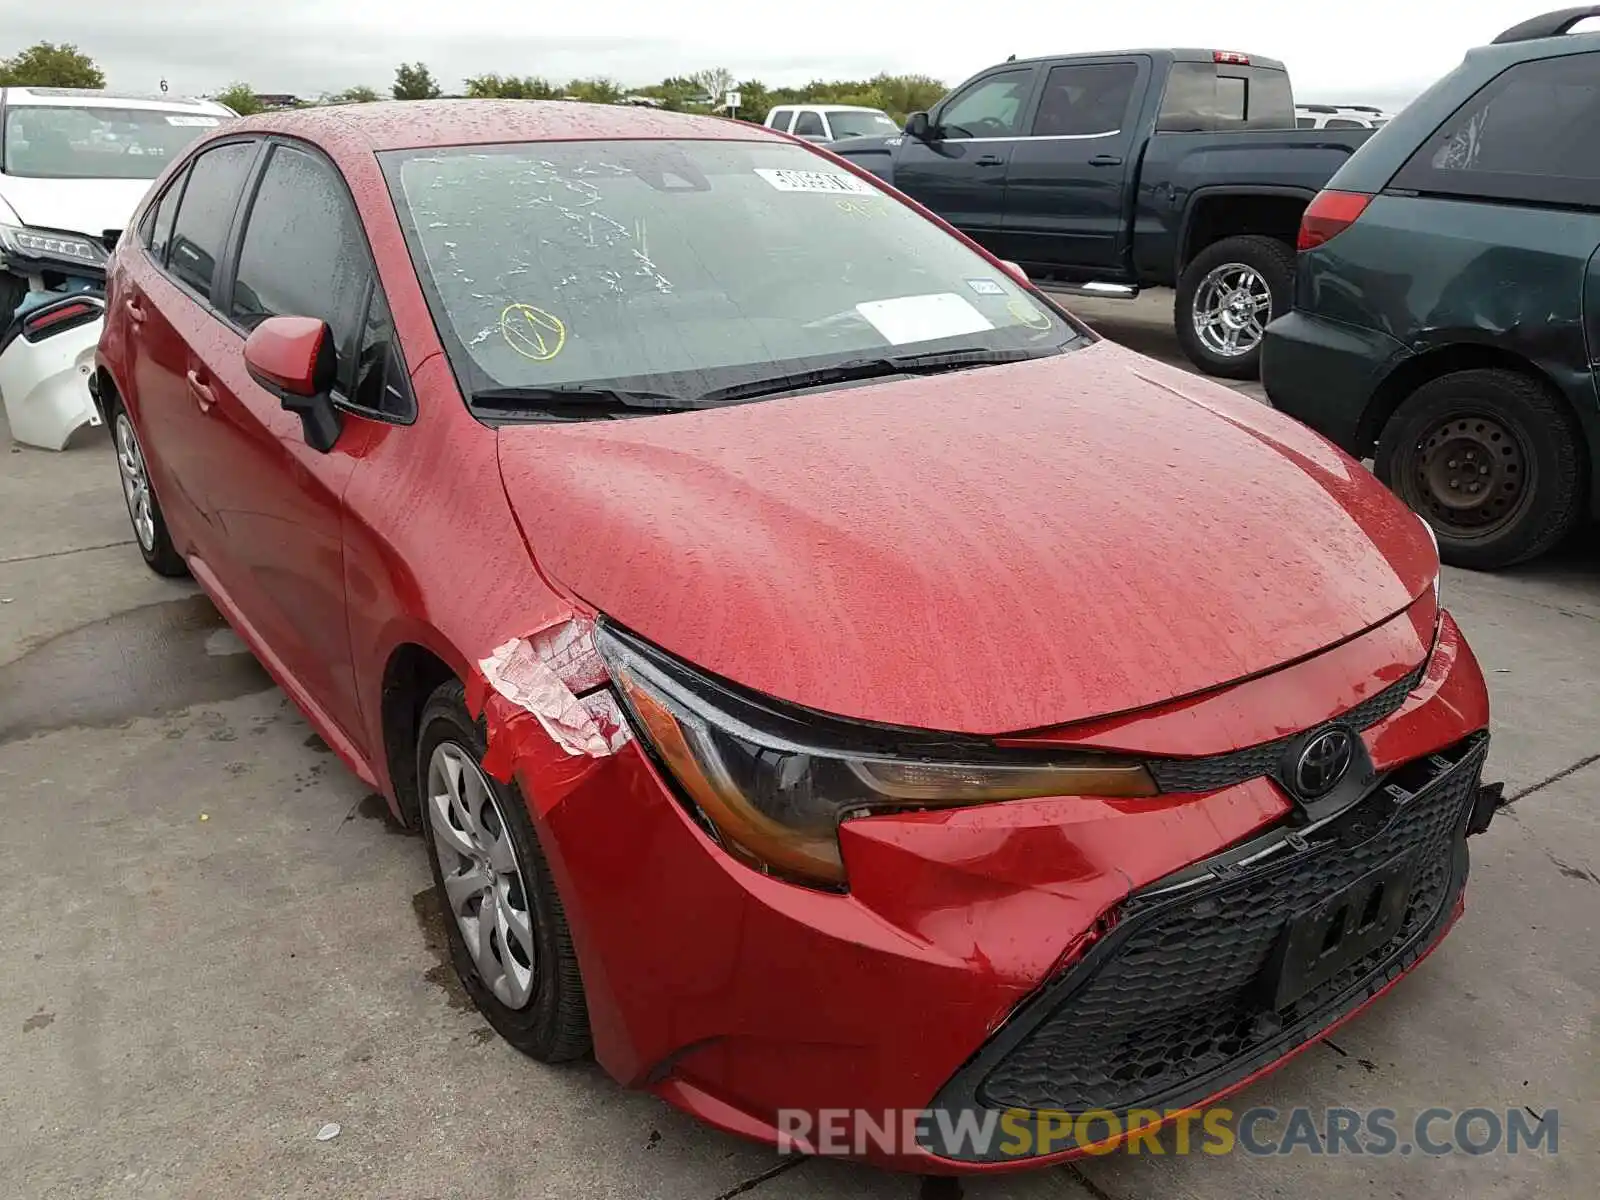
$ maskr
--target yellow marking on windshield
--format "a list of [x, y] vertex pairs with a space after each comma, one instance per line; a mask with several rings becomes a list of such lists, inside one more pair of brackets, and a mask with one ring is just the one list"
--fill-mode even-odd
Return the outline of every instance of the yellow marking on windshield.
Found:
[[1026, 327], [1041, 331], [1051, 329], [1050, 317], [1022, 298], [1014, 298], [1007, 303], [1007, 311]]
[[839, 198], [836, 202], [837, 207], [844, 213], [871, 217], [880, 215], [882, 210], [870, 202], [846, 198]]
[[500, 328], [503, 338], [514, 351], [534, 361], [543, 362], [553, 359], [563, 349], [566, 339], [566, 327], [559, 318], [541, 309], [525, 304], [511, 304], [503, 310], [500, 320]]

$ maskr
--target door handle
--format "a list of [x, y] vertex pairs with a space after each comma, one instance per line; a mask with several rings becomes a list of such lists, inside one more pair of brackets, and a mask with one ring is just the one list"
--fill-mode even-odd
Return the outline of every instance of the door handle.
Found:
[[198, 406], [203, 413], [209, 411], [210, 407], [217, 401], [208, 379], [194, 369], [189, 369], [186, 377], [189, 388], [196, 401]]
[[1107, 154], [1094, 155], [1089, 160], [1089, 165], [1095, 167], [1104, 167], [1119, 166], [1123, 164], [1123, 157]]
[[145, 317], [145, 311], [136, 296], [129, 296], [124, 301], [124, 306], [131, 320], [136, 324], [144, 322]]
[[993, 154], [984, 154], [975, 160], [975, 165], [982, 166], [986, 166], [1003, 165], [1005, 161], [1001, 156]]

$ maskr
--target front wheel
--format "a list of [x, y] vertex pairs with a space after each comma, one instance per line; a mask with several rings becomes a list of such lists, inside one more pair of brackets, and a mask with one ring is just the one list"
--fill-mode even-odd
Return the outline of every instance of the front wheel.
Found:
[[1259, 377], [1262, 338], [1268, 322], [1292, 308], [1296, 252], [1286, 243], [1267, 236], [1247, 235], [1227, 238], [1204, 248], [1183, 271], [1176, 290], [1174, 320], [1178, 340], [1187, 357], [1206, 374], [1229, 379], [1254, 379]]
[[1448, 373], [1421, 386], [1400, 405], [1381, 431], [1375, 457], [1375, 474], [1433, 527], [1443, 561], [1468, 568], [1497, 569], [1536, 557], [1557, 546], [1583, 516], [1587, 462], [1579, 429], [1563, 402], [1540, 382], [1515, 372], [1496, 369], [1475, 369]]
[[418, 746], [418, 777], [423, 786], [422, 821], [454, 966], [463, 986], [485, 1018], [512, 1046], [541, 1061], [556, 1062], [582, 1057], [591, 1047], [584, 990], [561, 901], [520, 791], [488, 776], [480, 765], [486, 747], [481, 725], [468, 715], [461, 682], [453, 680], [439, 687], [423, 709]]

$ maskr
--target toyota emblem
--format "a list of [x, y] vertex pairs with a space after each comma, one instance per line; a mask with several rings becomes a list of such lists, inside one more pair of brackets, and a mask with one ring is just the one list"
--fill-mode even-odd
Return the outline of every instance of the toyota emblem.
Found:
[[1340, 728], [1330, 728], [1312, 737], [1304, 746], [1295, 765], [1293, 782], [1296, 792], [1306, 799], [1316, 799], [1331, 791], [1343, 779], [1353, 759], [1353, 741], [1350, 733]]

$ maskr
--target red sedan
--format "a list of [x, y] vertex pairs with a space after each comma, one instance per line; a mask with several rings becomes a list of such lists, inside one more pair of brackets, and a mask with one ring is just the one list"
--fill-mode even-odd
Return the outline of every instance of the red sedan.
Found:
[[1438, 555], [1425, 525], [1357, 464], [1303, 427], [1234, 393], [1101, 341], [1008, 266], [840, 159], [759, 127], [709, 118], [559, 103], [439, 102], [358, 106], [251, 118], [199, 142], [157, 182], [113, 258], [94, 394], [113, 435], [137, 543], [154, 571], [192, 574], [341, 758], [426, 839], [462, 983], [508, 1042], [544, 1061], [593, 1054], [612, 1075], [733, 1132], [816, 1150], [833, 1148], [921, 1172], [997, 1169], [1083, 1153], [1103, 1129], [1196, 1107], [1298, 1051], [1373, 999], [1435, 946], [1462, 910], [1468, 834], [1486, 827], [1500, 793], [1480, 780], [1489, 710], [1481, 671], [1438, 597]]

